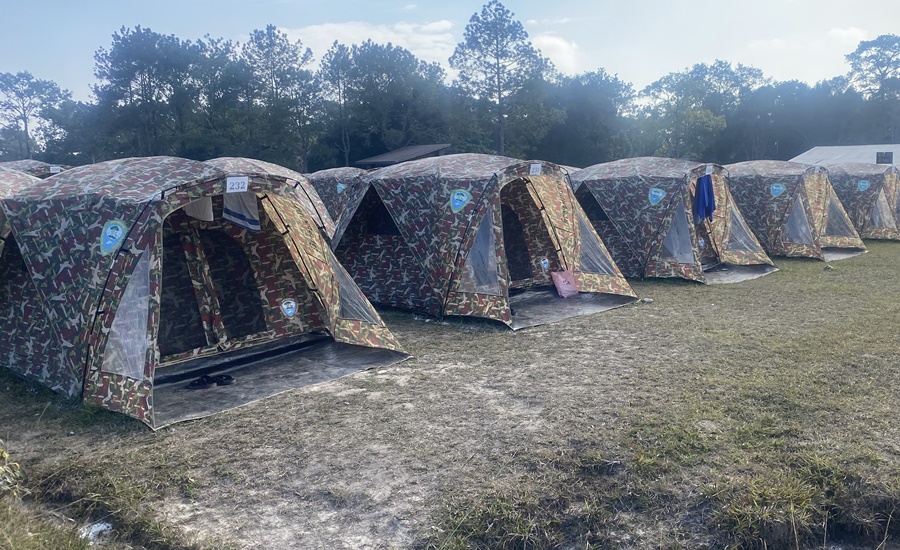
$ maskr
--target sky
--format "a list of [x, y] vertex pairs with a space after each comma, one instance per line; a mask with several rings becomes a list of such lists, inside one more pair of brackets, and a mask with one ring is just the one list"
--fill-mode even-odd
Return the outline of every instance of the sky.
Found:
[[[800, 80], [811, 84], [847, 73], [849, 67], [844, 56], [855, 50], [861, 40], [871, 40], [882, 34], [900, 34], [900, 4], [895, 0], [756, 0], [752, 3], [729, 0], [557, 0], [553, 1], [511, 0], [502, 3], [521, 21], [532, 42], [562, 73], [572, 75], [601, 68], [640, 89], [667, 74], [718, 59], [753, 66], [774, 80]], [[80, 101], [91, 101], [95, 52], [111, 45], [112, 35], [123, 27], [139, 26], [189, 41], [209, 36], [244, 42], [252, 31], [272, 24], [313, 50], [317, 63], [335, 40], [348, 45], [369, 40], [405, 47], [422, 60], [438, 62], [445, 68], [471, 17], [480, 11], [486, 0], [41, 0], [0, 0], [0, 10], [6, 23], [0, 36], [0, 73], [27, 71], [37, 78], [54, 81]]]

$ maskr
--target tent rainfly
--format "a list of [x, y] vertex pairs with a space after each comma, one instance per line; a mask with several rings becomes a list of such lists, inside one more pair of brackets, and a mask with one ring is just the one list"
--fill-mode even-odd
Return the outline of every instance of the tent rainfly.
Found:
[[[353, 192], [351, 186], [368, 171], [353, 167], [340, 167], [323, 170], [306, 175], [326, 207], [330, 216], [337, 223], [346, 206], [353, 198]], [[329, 236], [333, 235], [333, 230]]]
[[[575, 200], [563, 171], [555, 164], [476, 154], [456, 154], [407, 162], [366, 173], [354, 187], [355, 200], [347, 206], [331, 244], [336, 254], [372, 302], [418, 311], [435, 316], [471, 316], [496, 320], [516, 329], [616, 307], [634, 301], [634, 295]], [[568, 278], [581, 292], [563, 300], [550, 288]]]
[[1, 162], [0, 167], [21, 171], [38, 178], [44, 179], [72, 167], [63, 165], [55, 165], [40, 161], [29, 159], [24, 160]]
[[[318, 225], [306, 208], [308, 182], [292, 179], [293, 171], [245, 159], [220, 159], [203, 163], [168, 156], [117, 160], [70, 169], [0, 201], [13, 230], [0, 259], [3, 271], [0, 281], [0, 326], [5, 337], [0, 344], [0, 355], [12, 370], [60, 392], [139, 419], [154, 428], [224, 410], [292, 388], [405, 358], [402, 348], [332, 254]], [[206, 374], [223, 385], [187, 390], [188, 381]]]
[[897, 166], [861, 163], [826, 164], [830, 180], [839, 199], [861, 237], [871, 239], [900, 240], [900, 196], [900, 171]]
[[[0, 163], [0, 200], [13, 196], [25, 189], [41, 182], [41, 179], [24, 172], [6, 167], [6, 163]], [[11, 233], [11, 226], [4, 212], [0, 208], [0, 258]], [[0, 266], [5, 265], [0, 262]]]
[[615, 260], [627, 277], [672, 277], [704, 282], [735, 282], [761, 276], [776, 270], [772, 262], [748, 227], [725, 182], [726, 173], [721, 166], [667, 158], [641, 157], [594, 165], [575, 172], [572, 176], [576, 196]]
[[752, 229], [772, 256], [807, 257], [829, 261], [849, 257], [865, 251], [865, 246], [832, 187], [826, 168], [786, 161], [758, 160], [727, 165], [730, 190]]

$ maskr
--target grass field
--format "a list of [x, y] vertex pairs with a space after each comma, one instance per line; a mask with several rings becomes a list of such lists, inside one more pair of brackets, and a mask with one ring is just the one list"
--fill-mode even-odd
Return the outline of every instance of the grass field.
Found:
[[[702, 286], [679, 281], [634, 282], [635, 292], [654, 301], [513, 333], [480, 323], [435, 321], [389, 311], [383, 317], [415, 358], [395, 366], [288, 393], [226, 413], [151, 433], [141, 424], [115, 414], [78, 407], [6, 374], [0, 374], [0, 440], [23, 475], [15, 482], [27, 509], [10, 496], [0, 502], [0, 548], [28, 548], [22, 541], [45, 535], [68, 536], [76, 527], [48, 519], [63, 514], [79, 525], [102, 518], [114, 524], [118, 548], [864, 548], [900, 548], [900, 298], [900, 243], [870, 242], [870, 253], [835, 263], [780, 259], [778, 273], [735, 285]], [[36, 523], [24, 531], [14, 528], [26, 520], [1, 521], [12, 513]]]

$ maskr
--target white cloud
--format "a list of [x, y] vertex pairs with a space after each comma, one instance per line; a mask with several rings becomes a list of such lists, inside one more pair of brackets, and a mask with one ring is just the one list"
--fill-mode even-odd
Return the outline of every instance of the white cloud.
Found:
[[575, 74], [585, 71], [585, 57], [582, 51], [576, 42], [568, 40], [552, 33], [541, 33], [531, 37], [532, 42], [535, 47], [540, 50], [543, 55], [551, 60], [559, 71], [565, 74]]
[[868, 37], [868, 32], [857, 27], [850, 27], [845, 29], [837, 28], [830, 29], [827, 33], [829, 37], [834, 39], [843, 44], [855, 46], [860, 42], [866, 40]]
[[788, 45], [786, 41], [778, 38], [763, 40], [756, 40], [750, 41], [747, 45], [747, 49], [754, 52], [767, 53], [773, 53], [783, 51], [787, 49]]
[[312, 49], [317, 63], [335, 41], [349, 46], [362, 43], [368, 39], [380, 44], [390, 43], [408, 50], [421, 60], [428, 62], [437, 62], [446, 68], [448, 59], [453, 53], [457, 40], [452, 33], [453, 23], [447, 20], [439, 20], [422, 24], [401, 22], [393, 24], [375, 24], [358, 21], [339, 23], [328, 23], [297, 28], [281, 29], [293, 40], [301, 40], [304, 46]]
[[416, 9], [418, 5], [414, 4], [407, 4], [400, 9], [403, 11], [411, 11]]
[[572, 18], [565, 17], [564, 18], [542, 19], [530, 19], [525, 21], [525, 25], [531, 26], [542, 25], [555, 25], [566, 24], [572, 22]]

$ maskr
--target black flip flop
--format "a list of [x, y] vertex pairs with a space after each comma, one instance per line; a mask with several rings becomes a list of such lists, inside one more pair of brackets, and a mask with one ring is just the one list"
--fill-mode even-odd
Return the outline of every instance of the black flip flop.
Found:
[[214, 378], [204, 375], [190, 382], [186, 388], [194, 390], [197, 389], [207, 389], [214, 386], [218, 383]]
[[230, 385], [234, 383], [234, 379], [231, 375], [224, 374], [220, 375], [216, 375], [212, 377], [216, 384], [220, 386], [225, 385]]

